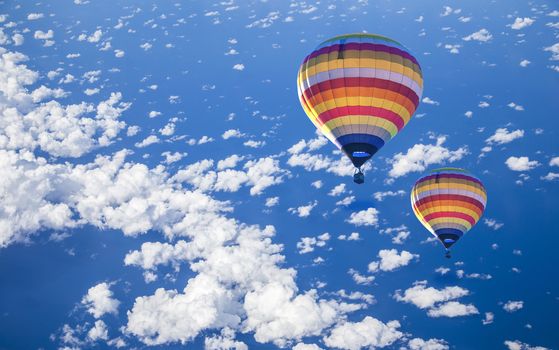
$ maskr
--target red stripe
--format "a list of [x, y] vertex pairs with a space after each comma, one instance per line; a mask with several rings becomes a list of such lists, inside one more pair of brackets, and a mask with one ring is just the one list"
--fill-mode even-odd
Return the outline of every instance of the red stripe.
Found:
[[431, 213], [423, 218], [427, 221], [438, 218], [448, 218], [450, 217], [455, 218], [459, 218], [463, 219], [467, 221], [473, 226], [476, 222], [472, 216], [463, 213], [455, 212], [438, 212], [434, 213]]
[[413, 103], [416, 109], [419, 102], [419, 98], [413, 90], [402, 84], [387, 80], [376, 78], [354, 77], [348, 77], [344, 78], [339, 78], [327, 80], [313, 85], [306, 89], [304, 93], [308, 100], [311, 100], [312, 95], [324, 92], [328, 90], [347, 87], [356, 87], [379, 88], [389, 90], [399, 94], [409, 99]]
[[321, 125], [326, 123], [331, 120], [339, 117], [355, 115], [362, 115], [378, 117], [388, 120], [395, 124], [398, 130], [402, 129], [404, 125], [404, 121], [402, 117], [392, 111], [377, 107], [357, 106], [345, 106], [343, 107], [339, 107], [327, 110], [318, 115], [318, 119]]
[[484, 205], [480, 202], [474, 198], [462, 195], [445, 194], [433, 195], [425, 197], [413, 203], [418, 207], [424, 204], [427, 204], [434, 201], [441, 200], [450, 200], [466, 202], [473, 205], [477, 207], [482, 211], [484, 210]]

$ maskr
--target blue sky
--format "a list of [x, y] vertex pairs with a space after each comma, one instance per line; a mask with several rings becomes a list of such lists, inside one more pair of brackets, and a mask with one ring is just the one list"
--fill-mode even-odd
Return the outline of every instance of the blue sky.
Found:
[[[555, 268], [559, 263], [555, 250], [559, 167], [557, 129], [559, 78], [559, 9], [554, 2], [334, 1], [306, 2], [273, 1], [171, 2], [68, 0], [57, 2], [2, 2], [0, 8], [0, 199], [0, 349], [178, 348], [199, 349], [496, 349], [558, 349], [559, 282]], [[424, 77], [423, 99], [410, 123], [370, 161], [364, 185], [353, 184], [351, 166], [329, 142], [317, 135], [297, 99], [296, 76], [299, 64], [321, 41], [339, 34], [364, 31], [392, 37], [407, 46], [421, 64]], [[467, 168], [485, 183], [489, 201], [483, 219], [453, 247], [453, 259], [444, 259], [444, 251], [414, 217], [409, 201], [409, 189], [423, 173], [443, 165]]]

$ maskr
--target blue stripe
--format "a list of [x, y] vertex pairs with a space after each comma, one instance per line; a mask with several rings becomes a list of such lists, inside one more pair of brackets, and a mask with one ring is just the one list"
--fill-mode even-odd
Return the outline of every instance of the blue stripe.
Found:
[[443, 228], [435, 231], [436, 235], [438, 236], [442, 234], [451, 234], [461, 237], [463, 236], [463, 232], [457, 229], [451, 228]]
[[384, 145], [384, 141], [379, 137], [374, 135], [364, 134], [349, 134], [338, 137], [336, 140], [343, 146], [352, 143], [362, 143], [369, 144], [375, 147], [376, 149], [380, 149]]

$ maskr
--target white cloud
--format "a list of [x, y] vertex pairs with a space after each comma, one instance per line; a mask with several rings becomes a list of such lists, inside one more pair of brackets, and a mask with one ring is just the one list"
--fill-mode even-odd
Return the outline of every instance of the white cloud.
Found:
[[84, 94], [88, 96], [91, 96], [99, 93], [99, 88], [89, 88], [85, 90], [84, 89]]
[[171, 265], [177, 270], [181, 262], [187, 260], [188, 256], [188, 244], [183, 240], [179, 240], [175, 245], [158, 242], [146, 242], [142, 244], [140, 251], [130, 251], [125, 257], [124, 262], [126, 266], [138, 266], [146, 270], [155, 270], [160, 265]]
[[329, 232], [323, 234], [316, 237], [303, 237], [297, 242], [297, 246], [299, 254], [304, 254], [309, 253], [313, 251], [315, 247], [324, 247], [330, 238]]
[[160, 140], [157, 135], [150, 135], [143, 140], [141, 142], [135, 143], [135, 147], [139, 148], [143, 148], [153, 144], [156, 144], [160, 142]]
[[217, 166], [217, 170], [222, 170], [231, 168], [235, 168], [239, 162], [243, 160], [245, 158], [244, 156], [240, 156], [236, 154], [234, 154], [222, 160], [218, 161]]
[[524, 107], [513, 102], [510, 102], [507, 106], [517, 111], [524, 111]]
[[433, 317], [455, 317], [471, 315], [480, 313], [473, 304], [464, 304], [454, 301], [450, 301], [443, 304], [438, 305], [428, 310], [428, 316]]
[[329, 336], [323, 338], [324, 343], [329, 347], [351, 350], [358, 350], [367, 347], [371, 349], [377, 348], [381, 348], [392, 345], [396, 341], [403, 337], [403, 333], [398, 330], [400, 323], [396, 320], [385, 323], [367, 315], [361, 322], [346, 322], [335, 326], [331, 331]]
[[475, 40], [473, 41], [487, 42], [492, 39], [492, 35], [491, 34], [487, 29], [484, 28], [480, 30], [469, 35], [465, 37], [463, 37], [463, 40], [468, 41]]
[[275, 196], [277, 197], [270, 197], [266, 199], [265, 206], [269, 208], [272, 207], [277, 206], [275, 205], [279, 204], [279, 197]]
[[40, 19], [44, 17], [44, 14], [42, 13], [30, 13], [27, 15], [27, 19], [30, 20], [35, 20]]
[[229, 129], [222, 134], [222, 138], [225, 140], [229, 139], [230, 138], [240, 138], [246, 136], [237, 129]]
[[448, 350], [449, 348], [447, 342], [441, 339], [437, 339], [435, 338], [427, 340], [427, 341], [420, 338], [413, 338], [408, 342], [408, 346], [410, 350]]
[[384, 200], [384, 198], [389, 197], [399, 196], [403, 196], [407, 193], [403, 190], [397, 190], [399, 191], [395, 191], [375, 192], [373, 195], [373, 197], [379, 202]]
[[349, 269], [348, 273], [351, 275], [355, 283], [362, 285], [368, 285], [370, 284], [374, 281], [375, 277], [373, 276], [368, 276], [362, 275], [357, 271], [353, 269]]
[[[328, 142], [326, 138], [322, 137], [308, 141], [301, 140], [287, 150], [290, 156], [287, 162], [289, 166], [294, 167], [300, 166], [309, 171], [315, 171], [324, 170], [327, 172], [340, 176], [348, 176], [353, 175], [355, 167], [353, 165], [347, 157], [343, 156], [338, 160], [334, 160], [330, 157], [319, 154], [304, 153], [305, 149], [310, 152], [320, 149]], [[371, 169], [371, 165], [367, 163], [362, 168], [363, 172]]]
[[310, 214], [312, 210], [318, 203], [316, 200], [314, 201], [309, 203], [309, 204], [295, 208], [289, 208], [288, 211], [293, 214], [295, 214], [299, 217], [308, 217]]
[[118, 307], [120, 303], [117, 299], [113, 298], [113, 293], [110, 289], [111, 284], [104, 282], [102, 282], [90, 288], [87, 293], [82, 300], [82, 304], [86, 307], [88, 312], [92, 314], [95, 318], [99, 318], [105, 314], [109, 313], [117, 315], [118, 311]]
[[96, 320], [93, 327], [88, 331], [87, 337], [92, 341], [104, 340], [108, 340], [108, 331], [105, 323], [101, 320]]
[[315, 344], [311, 344], [299, 343], [292, 347], [292, 350], [324, 350]]
[[271, 26], [276, 20], [280, 18], [279, 13], [278, 11], [274, 11], [269, 13], [264, 18], [258, 19], [254, 21], [246, 26], [248, 28], [267, 28]]
[[215, 335], [211, 337], [206, 337], [204, 347], [205, 350], [248, 350], [248, 346], [244, 343], [240, 341], [235, 340], [235, 333], [233, 329], [226, 327], [221, 330], [220, 335]]
[[484, 224], [491, 228], [495, 230], [497, 230], [504, 226], [504, 224], [499, 222], [497, 222], [497, 220], [489, 218], [484, 218]]
[[333, 188], [332, 189], [328, 194], [330, 196], [338, 196], [346, 192], [346, 187], [345, 183], [341, 183]]
[[403, 250], [399, 253], [396, 249], [383, 249], [378, 252], [378, 256], [380, 259], [380, 261], [374, 261], [368, 264], [368, 271], [374, 273], [380, 271], [393, 271], [401, 267], [406, 266], [414, 259], [418, 259], [419, 255], [410, 253], [410, 252]]
[[44, 40], [52, 39], [54, 36], [54, 31], [49, 29], [47, 32], [42, 32], [44, 31], [40, 30], [35, 31], [34, 36], [35, 39]]
[[539, 177], [543, 180], [550, 181], [554, 181], [558, 179], [559, 179], [559, 173], [549, 172], [544, 176]]
[[524, 137], [524, 130], [519, 129], [509, 132], [507, 128], [498, 128], [492, 136], [486, 139], [486, 143], [491, 144], [498, 144], [500, 145], [509, 143], [516, 139]]
[[555, 61], [559, 60], [559, 43], [554, 44], [554, 45], [544, 48], [544, 51], [549, 52], [551, 52], [552, 55], [551, 60]]
[[526, 67], [532, 62], [526, 59], [525, 59], [523, 60], [518, 64], [522, 67]]
[[239, 71], [243, 71], [245, 68], [244, 64], [235, 64], [233, 67], [233, 69]]
[[548, 350], [550, 349], [544, 347], [538, 346], [532, 346], [526, 343], [524, 343], [518, 340], [510, 341], [512, 340], [505, 340], [504, 345], [508, 347], [509, 350]]
[[491, 312], [486, 312], [484, 316], [485, 316], [482, 322], [483, 325], [487, 325], [493, 323], [494, 319], [494, 314]]
[[476, 307], [471, 304], [465, 305], [453, 300], [469, 295], [469, 290], [456, 286], [446, 287], [440, 290], [432, 287], [427, 287], [427, 281], [416, 281], [413, 287], [409, 288], [402, 294], [400, 290], [395, 291], [394, 298], [398, 301], [413, 304], [421, 309], [428, 309], [428, 316], [433, 317], [442, 317], [440, 316], [451, 317], [464, 316], [479, 313]]
[[480, 101], [480, 103], [478, 105], [479, 108], [486, 108], [490, 106], [490, 104], [488, 102], [484, 101]]
[[471, 118], [473, 116], [473, 112], [471, 111], [467, 111], [463, 114], [468, 118]]
[[438, 136], [435, 145], [416, 144], [411, 148], [409, 148], [406, 154], [398, 153], [388, 162], [392, 165], [389, 175], [394, 178], [400, 177], [412, 172], [421, 172], [426, 170], [428, 166], [435, 164], [441, 164], [447, 162], [453, 162], [461, 159], [469, 152], [465, 146], [453, 151], [443, 146], [446, 140], [446, 136]]
[[505, 162], [509, 169], [515, 171], [527, 171], [531, 170], [540, 165], [541, 164], [537, 161], [533, 160], [534, 161], [530, 161], [528, 157], [522, 156], [523, 157], [518, 157], [510, 156]]
[[23, 35], [19, 33], [15, 33], [12, 37], [13, 43], [14, 41], [14, 46], [19, 46], [23, 45], [23, 44], [25, 40]]
[[110, 145], [125, 126], [124, 122], [118, 120], [122, 113], [129, 108], [131, 104], [121, 102], [122, 94], [113, 92], [108, 99], [96, 105], [83, 102], [79, 104], [63, 105], [54, 100], [48, 101], [43, 100], [53, 97], [65, 97], [65, 92], [61, 89], [50, 89], [42, 85], [30, 93], [26, 87], [35, 83], [39, 75], [20, 63], [27, 60], [26, 56], [19, 53], [8, 52], [0, 48], [0, 88], [4, 97], [0, 103], [0, 148], [6, 150], [18, 150], [23, 149], [34, 150], [38, 148], [56, 157], [78, 157], [96, 148]]
[[346, 221], [356, 226], [378, 226], [378, 217], [379, 211], [375, 208], [369, 208], [358, 212], [353, 212], [350, 216]]
[[503, 309], [508, 312], [510, 313], [515, 312], [523, 308], [524, 304], [524, 302], [522, 301], [512, 301], [508, 300], [503, 306]]
[[[210, 170], [214, 164], [212, 160], [203, 160], [189, 165], [183, 169], [178, 171], [174, 177], [177, 181], [189, 183], [201, 191], [226, 191], [233, 192], [238, 191], [241, 185], [251, 185], [250, 195], [260, 195], [266, 188], [283, 182], [284, 176], [289, 173], [279, 167], [279, 161], [269, 157], [247, 161], [243, 167], [244, 171], [227, 169], [217, 172]], [[232, 158], [223, 161], [229, 162], [237, 161], [241, 160]], [[222, 170], [225, 165], [231, 165], [232, 164], [221, 163]]]
[[554, 157], [549, 161], [549, 165], [552, 166], [559, 166], [559, 157]]
[[511, 29], [518, 30], [519, 30], [532, 25], [535, 21], [533, 19], [526, 17], [525, 18], [517, 17], [514, 22], [510, 25], [511, 27]]
[[441, 104], [437, 101], [433, 100], [432, 99], [428, 97], [424, 97], [422, 100], [423, 103], [433, 105], [437, 105], [437, 106]]
[[244, 141], [243, 145], [252, 148], [258, 148], [263, 147], [266, 143], [265, 141], [261, 141], [249, 140], [245, 142]]

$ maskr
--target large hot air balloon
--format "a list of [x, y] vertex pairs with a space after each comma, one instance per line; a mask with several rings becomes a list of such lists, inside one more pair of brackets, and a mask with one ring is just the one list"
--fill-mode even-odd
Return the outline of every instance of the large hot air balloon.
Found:
[[358, 183], [365, 182], [360, 167], [406, 125], [417, 108], [422, 94], [423, 84], [422, 72], [418, 62], [405, 47], [393, 40], [384, 36], [369, 34], [351, 34], [334, 37], [322, 43], [305, 58], [299, 69], [297, 82], [300, 101], [308, 117], [323, 134], [349, 157], [356, 169], [354, 181]]
[[441, 241], [447, 251], [446, 257], [450, 257], [449, 248], [477, 223], [482, 215], [486, 205], [487, 199], [486, 191], [481, 181], [464, 169], [456, 168], [440, 168], [417, 180], [411, 191], [411, 204], [414, 212], [419, 221], [436, 237]]

